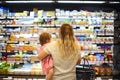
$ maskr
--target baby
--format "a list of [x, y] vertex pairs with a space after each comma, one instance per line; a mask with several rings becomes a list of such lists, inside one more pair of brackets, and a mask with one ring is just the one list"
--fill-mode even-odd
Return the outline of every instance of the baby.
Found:
[[[47, 75], [46, 76], [46, 80], [52, 80], [53, 72], [53, 61], [51, 55], [48, 55], [48, 56], [44, 58], [41, 62], [42, 64], [42, 68], [43, 74]], [[51, 35], [49, 33], [45, 32], [41, 33], [41, 34], [39, 38], [39, 41], [41, 45], [40, 47], [40, 51], [42, 51], [47, 44], [51, 41]]]

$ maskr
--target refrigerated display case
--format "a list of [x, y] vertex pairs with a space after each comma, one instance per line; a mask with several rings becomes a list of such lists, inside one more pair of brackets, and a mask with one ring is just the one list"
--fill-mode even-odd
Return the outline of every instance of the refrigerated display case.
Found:
[[[114, 44], [114, 21], [115, 19], [113, 6], [111, 11], [110, 9], [110, 12], [108, 7], [107, 9], [103, 10], [93, 10], [95, 7], [90, 12], [90, 8], [85, 10], [82, 5], [83, 10], [79, 8], [77, 9], [73, 9], [73, 7], [79, 7], [78, 4], [76, 6], [70, 7], [70, 5], [68, 9], [56, 8], [57, 4], [54, 4], [54, 10], [48, 11], [40, 9], [39, 11], [39, 8], [36, 12], [32, 11], [28, 11], [22, 10], [22, 12], [8, 12], [7, 16], [5, 15], [1, 16], [0, 21], [0, 59], [1, 65], [5, 64], [9, 66], [7, 68], [5, 72], [6, 73], [1, 73], [0, 75], [4, 77], [10, 76], [13, 78], [18, 78], [18, 76], [18, 75], [22, 75], [19, 78], [23, 78], [24, 77], [28, 78], [29, 76], [34, 77], [44, 77], [46, 76], [42, 74], [41, 65], [38, 59], [36, 58], [38, 53], [38, 47], [40, 46], [38, 37], [42, 33], [40, 32], [46, 31], [52, 34], [52, 40], [57, 40], [58, 34], [58, 30], [61, 24], [64, 23], [68, 23], [72, 25], [74, 29], [76, 39], [81, 46], [81, 54], [89, 60], [90, 65], [94, 66], [96, 71], [96, 76], [97, 78], [101, 77], [106, 78], [110, 78], [111, 80], [113, 72], [110, 72], [112, 68], [113, 64]], [[107, 75], [106, 68], [102, 71], [103, 66], [102, 65], [103, 63], [108, 64], [110, 69], [107, 71], [111, 73]], [[108, 5], [107, 7], [111, 5], [107, 3], [106, 5]], [[5, 69], [0, 68], [2, 69], [1, 71]], [[58, 6], [61, 7], [61, 5]], [[83, 64], [82, 61], [81, 64]]]

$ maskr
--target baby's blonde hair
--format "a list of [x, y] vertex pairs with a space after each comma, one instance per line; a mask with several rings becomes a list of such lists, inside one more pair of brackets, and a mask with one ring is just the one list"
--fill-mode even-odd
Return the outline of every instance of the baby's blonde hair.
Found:
[[43, 45], [47, 43], [47, 42], [51, 40], [51, 35], [49, 33], [45, 32], [44, 32], [40, 34], [39, 39], [40, 44]]

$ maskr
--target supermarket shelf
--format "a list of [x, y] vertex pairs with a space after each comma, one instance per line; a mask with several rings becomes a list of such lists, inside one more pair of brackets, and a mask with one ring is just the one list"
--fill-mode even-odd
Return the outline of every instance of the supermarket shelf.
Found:
[[1, 53], [7, 52], [4, 50], [0, 50]]
[[97, 34], [97, 37], [114, 37], [114, 34]]
[[14, 44], [17, 44], [19, 42], [17, 41], [6, 41], [6, 43], [12, 44], [10, 43]]
[[37, 26], [35, 25], [25, 25], [19, 24], [21, 25], [18, 24], [16, 25], [7, 25], [4, 27], [18, 27], [29, 26]]
[[4, 17], [0, 17], [0, 20], [14, 20], [12, 18]]
[[[24, 18], [34, 18], [32, 19], [36, 18], [33, 16], [8, 16], [7, 18], [15, 19]], [[36, 17], [38, 18], [55, 18], [55, 16], [42, 16], [40, 17]]]
[[87, 16], [89, 17], [83, 16], [77, 16], [79, 15], [74, 16], [76, 15], [72, 16], [62, 15], [64, 16], [55, 16], [58, 18], [71, 19], [97, 19], [98, 21], [98, 19], [102, 20], [100, 19], [105, 20], [114, 20], [114, 17], [108, 18], [101, 17], [97, 17], [93, 16], [95, 17]]
[[[82, 50], [81, 52], [86, 53], [86, 54], [91, 52], [94, 53], [103, 53], [105, 52], [102, 50], [92, 50], [84, 49], [86, 50]], [[0, 52], [13, 53], [15, 53], [21, 51], [26, 53], [27, 52], [33, 52], [30, 50], [16, 50], [12, 51], [14, 50], [11, 51], [7, 50], [9, 51], [1, 50], [0, 51]], [[111, 51], [104, 51], [106, 52], [113, 52]]]
[[0, 36], [3, 36], [10, 35], [10, 33], [0, 33]]
[[[1, 53], [16, 53], [20, 51], [24, 52], [26, 52], [24, 53], [29, 52], [27, 53], [32, 52], [34, 51], [26, 50], [11, 50], [13, 51], [7, 50], [9, 51], [4, 50], [0, 50]], [[103, 53], [105, 52], [101, 50], [83, 50], [80, 52], [88, 54], [91, 53]], [[104, 51], [106, 52], [113, 52], [111, 51]]]
[[82, 50], [81, 52], [86, 54], [95, 53], [104, 53], [104, 51], [94, 50]]
[[[58, 14], [56, 17], [54, 16], [45, 16], [37, 17], [37, 18], [68, 18], [66, 19], [71, 18], [69, 19], [73, 18], [77, 19], [75, 18], [82, 19], [97, 19], [110, 20], [115, 20], [115, 18], [113, 17], [101, 17], [93, 16], [95, 17], [87, 16], [88, 17], [84, 16], [74, 15], [67, 16], [69, 15], [62, 15], [58, 16]], [[34, 16], [8, 16], [6, 17], [0, 17], [0, 19], [13, 19], [26, 18], [36, 18]]]
[[14, 54], [19, 52], [20, 51], [21, 51], [25, 53], [29, 53], [29, 54], [33, 52], [34, 51], [28, 50], [29, 51], [25, 50], [10, 50], [12, 51], [8, 50], [7, 51], [5, 50], [0, 50], [1, 53], [6, 54]]
[[15, 50], [13, 51], [14, 50], [10, 51], [9, 50], [5, 52], [10, 53], [14, 53], [19, 52]]
[[14, 25], [1, 25], [5, 27], [3, 28], [12, 28], [25, 27], [35, 27], [35, 26], [39, 27], [43, 28], [41, 27], [47, 28], [51, 28], [51, 27], [55, 28], [53, 27], [57, 25], [49, 24], [18, 24]]
[[[54, 32], [52, 33], [57, 33], [57, 30], [55, 29], [49, 29], [52, 28], [59, 28], [64, 21], [69, 23], [72, 24], [73, 28], [75, 32], [75, 35], [79, 41], [77, 42], [81, 44], [85, 44], [81, 46], [81, 54], [84, 54], [89, 60], [90, 65], [99, 65], [103, 63], [110, 63], [107, 61], [103, 61], [103, 59], [97, 59], [99, 58], [93, 59], [88, 57], [93, 56], [91, 55], [97, 56], [96, 54], [100, 54], [103, 55], [107, 53], [113, 54], [112, 45], [115, 43], [111, 42], [113, 40], [114, 34], [112, 34], [114, 31], [114, 24], [113, 20], [115, 19], [113, 17], [110, 13], [111, 17], [106, 17], [108, 13], [105, 15], [98, 16], [94, 15], [93, 16], [93, 12], [89, 12], [91, 13], [91, 16], [87, 16], [87, 12], [85, 15], [84, 12], [77, 15], [75, 14], [72, 15], [72, 14], [70, 11], [71, 15], [69, 16], [61, 13], [59, 17], [56, 13], [56, 16], [49, 16], [37, 17], [31, 16], [33, 17], [28, 16], [24, 17], [19, 17], [15, 16], [11, 17], [12, 16], [6, 17], [0, 17], [0, 20], [2, 20], [0, 27], [5, 33], [1, 33], [0, 35], [5, 35], [3, 39], [2, 37], [1, 40], [6, 40], [4, 43], [5, 44], [4, 46], [8, 44], [8, 45], [11, 44], [16, 46], [14, 50], [14, 47], [10, 52], [10, 49], [8, 50], [0, 50], [1, 53], [7, 57], [7, 63], [11, 64], [21, 64], [21, 63], [25, 65], [30, 63], [31, 65], [35, 63], [41, 63], [33, 56], [35, 52], [36, 54], [37, 52], [37, 50], [30, 49], [32, 51], [28, 51], [29, 49], [22, 49], [22, 47], [24, 46], [19, 46], [21, 41], [21, 44], [21, 45], [24, 44], [30, 44], [30, 45], [34, 43], [34, 40], [38, 38], [34, 37], [27, 38], [25, 37], [22, 39], [19, 36], [24, 35], [30, 34], [34, 36], [38, 36], [39, 33], [37, 32], [41, 32], [48, 29], [48, 31], [49, 33]], [[15, 77], [35, 77], [39, 77], [43, 76], [45, 79], [45, 75], [41, 75], [41, 73], [35, 73], [34, 70], [36, 68], [32, 69], [31, 69], [30, 68], [34, 66], [27, 65], [30, 67], [26, 67], [24, 66], [20, 68], [16, 68], [9, 73], [7, 74], [0, 74], [0, 77], [8, 77], [6, 76]], [[9, 36], [13, 31], [14, 36], [17, 38], [16, 41], [9, 41], [10, 36]], [[101, 76], [102, 75], [97, 75], [96, 78], [99, 77], [106, 78], [108, 77]], [[13, 22], [9, 20], [15, 20], [15, 24], [12, 25]], [[107, 46], [111, 48], [108, 51]], [[36, 43], [35, 46], [40, 45]], [[20, 60], [18, 56], [22, 56], [21, 57]], [[29, 39], [29, 40], [24, 41], [25, 39]], [[111, 60], [110, 64], [113, 63]], [[20, 39], [22, 40], [20, 41], [19, 41]], [[105, 47], [105, 48], [103, 47], [104, 45]], [[23, 55], [21, 54], [22, 52], [23, 54]], [[111, 77], [111, 76], [109, 77], [110, 79]], [[42, 21], [43, 18], [43, 23]], [[50, 23], [49, 21], [50, 18]], [[44, 28], [46, 29], [41, 29]], [[25, 71], [26, 68], [27, 70]], [[32, 41], [33, 39], [33, 43]], [[108, 40], [109, 42], [107, 42]], [[3, 47], [1, 48], [3, 49]], [[90, 55], [88, 55], [89, 53]], [[17, 57], [18, 59], [16, 59]], [[40, 71], [39, 69], [38, 71]], [[38, 29], [35, 29], [36, 28]], [[7, 37], [7, 40], [6, 39]], [[20, 55], [19, 54], [20, 52]]]
[[0, 77], [4, 76], [2, 77], [9, 76], [18, 76], [18, 77], [22, 76], [26, 76], [27, 78], [27, 76], [32, 77], [44, 77], [46, 76], [41, 74], [39, 75], [35, 75], [27, 74], [29, 75], [25, 74], [0, 74]]
[[112, 75], [96, 75], [96, 77], [107, 78], [112, 78], [114, 76]]
[[109, 44], [113, 45], [115, 43], [113, 42], [105, 42], [105, 44]]
[[1, 43], [5, 42], [3, 43], [7, 42], [5, 43], [16, 44], [22, 42], [26, 43], [27, 44], [31, 41], [20, 40], [22, 41], [18, 40], [20, 41], [5, 41], [1, 40]]
[[7, 31], [6, 35], [10, 35], [12, 33], [8, 32]]
[[104, 51], [107, 53], [112, 53], [114, 51]]
[[0, 39], [0, 43], [5, 43], [5, 41], [1, 40]]
[[110, 45], [114, 45], [114, 43], [95, 43], [98, 45], [106, 45], [106, 46]]
[[2, 35], [5, 35], [5, 33], [0, 33], [0, 37]]
[[[95, 66], [100, 65], [104, 63], [107, 63], [112, 64], [114, 62], [110, 61], [109, 62], [107, 61], [88, 61], [90, 66]], [[84, 63], [82, 60], [80, 64], [83, 65]], [[88, 63], [85, 62], [86, 66]], [[102, 75], [97, 75], [100, 76]]]
[[104, 44], [104, 42], [100, 41], [102, 42], [99, 42], [95, 41], [97, 42], [89, 41], [78, 41], [79, 43], [88, 44]]
[[[46, 27], [54, 27], [52, 28], [56, 27], [60, 27], [62, 25], [58, 24], [15, 24], [13, 25], [7, 24], [3, 25], [0, 26], [3, 26], [5, 28], [11, 28], [24, 27], [30, 27], [35, 26], [44, 27], [48, 28]], [[102, 24], [98, 25], [94, 24], [75, 24], [71, 26], [75, 27], [74, 28], [82, 26], [90, 26], [99, 27], [100, 28], [102, 26], [106, 26]], [[109, 25], [108, 24], [108, 26], [109, 26]]]

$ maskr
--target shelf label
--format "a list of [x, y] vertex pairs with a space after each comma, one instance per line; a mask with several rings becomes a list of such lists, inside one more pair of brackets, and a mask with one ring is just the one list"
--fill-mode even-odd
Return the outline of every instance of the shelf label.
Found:
[[21, 62], [17, 61], [16, 60], [16, 64], [19, 64]]
[[12, 61], [7, 61], [8, 64], [11, 64]]
[[23, 42], [26, 43], [28, 43], [28, 41]]
[[0, 52], [7, 52], [4, 50], [0, 50]]
[[31, 63], [34, 63], [34, 61], [31, 61]]
[[7, 41], [7, 43], [18, 43], [18, 41]]
[[27, 63], [27, 61], [24, 61], [24, 63]]
[[112, 44], [113, 44], [113, 42], [107, 42], [105, 43]]
[[16, 49], [14, 52], [18, 52]]
[[5, 35], [5, 33], [0, 33], [0, 35]]
[[8, 51], [6, 52], [10, 52], [12, 51]]
[[23, 52], [27, 52], [25, 49]]

